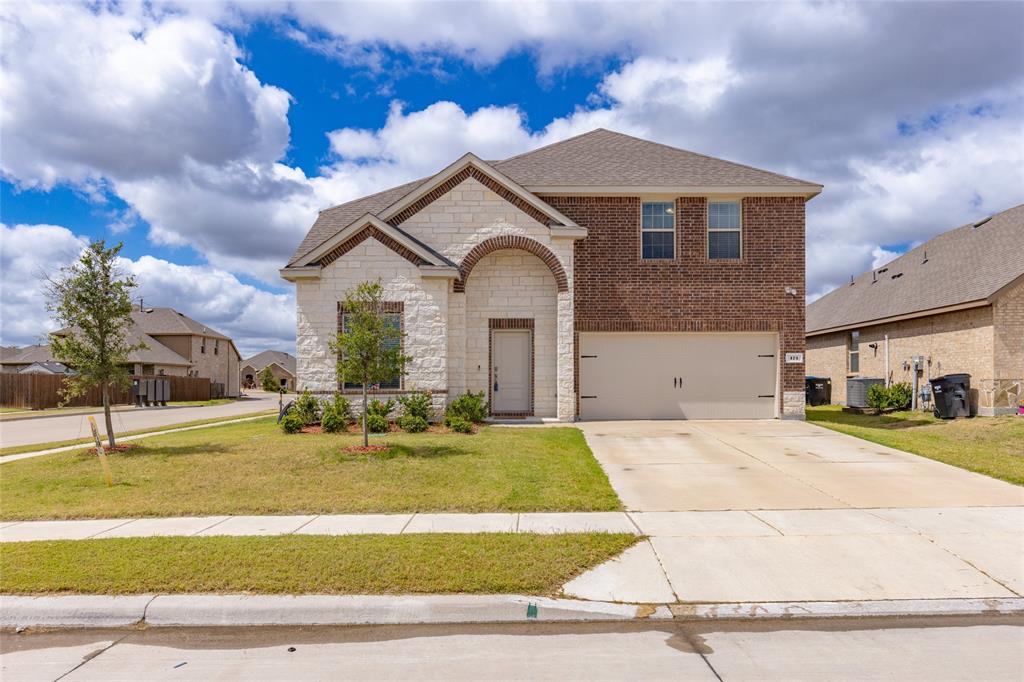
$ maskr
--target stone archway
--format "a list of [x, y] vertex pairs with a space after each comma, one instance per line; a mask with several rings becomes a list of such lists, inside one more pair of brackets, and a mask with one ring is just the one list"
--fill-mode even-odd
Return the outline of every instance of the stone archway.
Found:
[[557, 258], [548, 247], [537, 241], [520, 235], [504, 235], [496, 237], [488, 238], [475, 246], [460, 263], [460, 276], [454, 283], [454, 292], [464, 292], [469, 275], [482, 258], [495, 251], [504, 250], [521, 250], [526, 251], [538, 257], [551, 271], [556, 283], [557, 291], [561, 293], [568, 291], [568, 279], [563, 267]]

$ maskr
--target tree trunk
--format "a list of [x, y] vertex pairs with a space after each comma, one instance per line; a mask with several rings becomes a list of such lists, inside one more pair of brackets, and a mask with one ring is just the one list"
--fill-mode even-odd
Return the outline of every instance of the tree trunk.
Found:
[[115, 438], [112, 423], [109, 388], [109, 382], [103, 382], [102, 398], [104, 410], [105, 424], [107, 432], [109, 446], [112, 450], [115, 446]]
[[363, 433], [363, 441], [364, 447], [368, 447], [368, 415], [367, 388], [365, 382], [362, 385], [363, 411], [362, 421]]

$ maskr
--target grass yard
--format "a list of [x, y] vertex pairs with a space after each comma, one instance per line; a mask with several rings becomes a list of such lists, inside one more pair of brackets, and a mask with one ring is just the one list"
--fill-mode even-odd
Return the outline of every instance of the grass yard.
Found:
[[870, 441], [909, 452], [1016, 484], [1024, 486], [1024, 418], [1013, 416], [949, 420], [937, 420], [930, 413], [916, 412], [898, 412], [877, 416], [844, 413], [839, 406], [807, 407], [807, 420], [825, 427]]
[[374, 442], [387, 442], [393, 446], [388, 452], [362, 455], [342, 453], [342, 448], [360, 442], [357, 435], [283, 434], [273, 418], [151, 437], [137, 442], [133, 450], [108, 455], [115, 485], [107, 489], [97, 457], [89, 450], [53, 454], [4, 464], [0, 470], [0, 515], [1, 519], [94, 518], [236, 514], [297, 514], [301, 513], [603, 511], [621, 509], [620, 502], [577, 428], [484, 427], [475, 435], [393, 433], [374, 437]]
[[146, 593], [376, 594], [439, 593], [483, 593], [556, 594], [564, 583], [584, 571], [618, 554], [639, 540], [635, 535], [590, 533], [550, 535], [544, 534], [455, 534], [239, 537], [166, 537], [6, 543], [0, 556], [0, 592], [23, 594], [58, 593], [131, 594]]
[[[197, 426], [229, 420], [246, 418], [271, 413], [266, 410], [260, 410], [252, 413], [210, 418], [131, 431], [118, 432], [115, 425], [115, 443], [120, 437], [139, 435], [174, 429]], [[74, 445], [93, 445], [94, 442], [91, 437], [60, 441], [22, 445], [0, 448], [0, 456], [45, 450]], [[108, 443], [101, 415], [97, 420], [104, 444]], [[276, 416], [276, 409], [271, 412]]]
[[[10, 408], [0, 407], [0, 421], [28, 418], [35, 418], [51, 416], [62, 416], [80, 414], [102, 414], [102, 407], [77, 407], [49, 408], [37, 410], [17, 407]], [[200, 407], [221, 405], [236, 402], [237, 398], [222, 398], [217, 399], [190, 401], [173, 401], [168, 403], [168, 407]], [[137, 409], [132, 405], [114, 405], [111, 411], [127, 411]]]

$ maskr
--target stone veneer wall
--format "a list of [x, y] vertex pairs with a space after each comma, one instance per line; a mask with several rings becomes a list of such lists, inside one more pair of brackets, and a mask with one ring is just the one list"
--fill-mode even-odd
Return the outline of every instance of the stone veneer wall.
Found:
[[524, 251], [510, 250], [496, 252], [484, 257], [472, 271], [466, 286], [466, 324], [465, 349], [466, 383], [469, 391], [487, 393], [489, 377], [489, 318], [532, 318], [534, 322], [533, 334], [534, 362], [534, 415], [554, 418], [557, 414], [557, 353], [556, 340], [557, 294], [555, 280], [549, 268], [537, 257]]

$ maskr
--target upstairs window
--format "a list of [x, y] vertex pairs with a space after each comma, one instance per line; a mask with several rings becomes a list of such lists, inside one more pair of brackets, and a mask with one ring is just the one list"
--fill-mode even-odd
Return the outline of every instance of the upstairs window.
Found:
[[219, 340], [215, 338], [214, 343], [213, 355], [218, 355], [219, 353]]
[[848, 355], [848, 373], [855, 374], [859, 373], [859, 331], [854, 330], [850, 332]]
[[[386, 325], [401, 331], [403, 326], [402, 313], [393, 312], [395, 313], [383, 313], [382, 316]], [[377, 384], [374, 388], [388, 390], [397, 390], [401, 389], [401, 376], [396, 376], [390, 381]], [[341, 316], [341, 332], [347, 332], [348, 328], [347, 324], [348, 316], [343, 310]], [[359, 383], [346, 381], [342, 384], [344, 389], [361, 389], [362, 385]], [[395, 340], [395, 344], [400, 344], [400, 340]]]
[[200, 348], [201, 355], [206, 353], [206, 343], [205, 345], [206, 340], [205, 337], [202, 337], [200, 343], [201, 343]]
[[718, 260], [739, 259], [741, 255], [741, 215], [740, 202], [708, 202], [708, 260]]
[[643, 202], [642, 207], [641, 236], [642, 240], [642, 259], [671, 259], [675, 257], [674, 251], [675, 239], [675, 211], [673, 202]]

